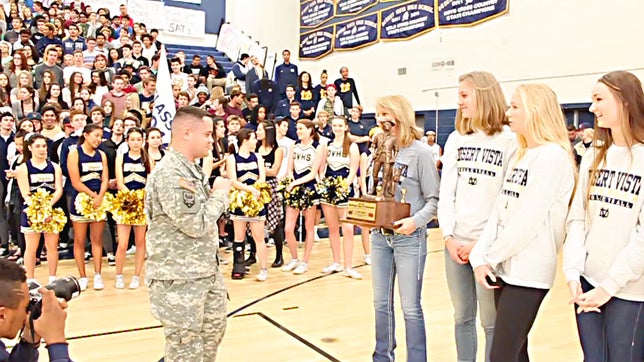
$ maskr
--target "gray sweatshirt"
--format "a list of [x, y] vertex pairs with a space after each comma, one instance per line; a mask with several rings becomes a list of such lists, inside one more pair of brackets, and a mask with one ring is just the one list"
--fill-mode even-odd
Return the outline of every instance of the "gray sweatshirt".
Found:
[[612, 146], [607, 151], [605, 163], [600, 164], [593, 180], [589, 180], [590, 170], [594, 162], [596, 149], [589, 149], [582, 158], [577, 189], [568, 217], [567, 228], [568, 234], [564, 248], [563, 270], [568, 281], [579, 281], [580, 276], [584, 276], [592, 286], [602, 288], [612, 296], [631, 301], [644, 302], [644, 234], [641, 226], [644, 221], [644, 198], [641, 191], [642, 181], [644, 174], [644, 145], [638, 144], [631, 148]]
[[400, 149], [394, 165], [394, 180], [399, 181], [396, 188], [395, 199], [401, 201], [401, 189], [405, 188], [407, 193], [405, 198], [407, 202], [411, 204], [411, 214], [417, 228], [424, 227], [436, 216], [439, 191], [439, 178], [435, 161], [430, 148], [427, 144], [415, 140], [410, 146]]
[[557, 254], [563, 243], [566, 231], [565, 227], [569, 202], [573, 192], [575, 167], [570, 155], [558, 144], [549, 143], [528, 150], [519, 161], [513, 161], [485, 228], [470, 254], [470, 263], [474, 268], [487, 264], [506, 282], [511, 285], [550, 290], [555, 278], [557, 263]]

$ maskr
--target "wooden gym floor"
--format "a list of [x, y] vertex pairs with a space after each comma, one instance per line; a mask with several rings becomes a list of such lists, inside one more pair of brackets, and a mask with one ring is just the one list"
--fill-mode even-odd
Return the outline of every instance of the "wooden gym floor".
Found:
[[[228, 305], [228, 325], [218, 356], [218, 361], [284, 361], [302, 362], [325, 361], [370, 361], [374, 342], [374, 324], [371, 279], [371, 267], [362, 263], [363, 251], [359, 235], [354, 246], [354, 266], [363, 276], [363, 280], [353, 280], [338, 274], [324, 275], [319, 272], [332, 261], [327, 238], [315, 244], [308, 273], [298, 276], [275, 269], [269, 269], [269, 279], [262, 283], [255, 281], [254, 276], [258, 270], [257, 263], [251, 270], [251, 275], [243, 280], [230, 280], [231, 264], [221, 267], [231, 299]], [[86, 265], [90, 279], [89, 288], [78, 298], [70, 302], [66, 329], [72, 359], [78, 362], [93, 361], [157, 361], [163, 356], [164, 340], [160, 324], [151, 316], [145, 285], [136, 290], [115, 290], [114, 285], [115, 267], [103, 263], [104, 291], [92, 290], [92, 262]], [[438, 229], [431, 229], [428, 235], [428, 253], [423, 290], [423, 302], [428, 338], [428, 356], [430, 361], [456, 361], [456, 355], [453, 334], [453, 312], [444, 276], [444, 253]], [[555, 286], [549, 293], [542, 306], [530, 336], [530, 353], [533, 361], [582, 361], [577, 335], [572, 307], [567, 304], [568, 294], [563, 275], [559, 272]], [[397, 360], [405, 361], [404, 321], [396, 299], [397, 343]], [[60, 262], [58, 275], [78, 275], [73, 259]], [[125, 274], [127, 288], [133, 271], [133, 256], [128, 256]], [[41, 281], [46, 280], [47, 268], [44, 262], [37, 270], [36, 277]], [[479, 325], [479, 360], [481, 360], [484, 340]], [[41, 349], [41, 361], [48, 360], [46, 349]], [[274, 249], [269, 249], [269, 264], [274, 256]], [[233, 254], [221, 254], [231, 261]], [[291, 258], [285, 248], [286, 262]]]

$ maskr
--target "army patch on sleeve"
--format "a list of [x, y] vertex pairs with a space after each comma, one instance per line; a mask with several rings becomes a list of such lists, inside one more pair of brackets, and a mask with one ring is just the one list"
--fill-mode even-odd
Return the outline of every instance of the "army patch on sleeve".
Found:
[[187, 191], [183, 191], [182, 193], [182, 197], [184, 205], [189, 208], [192, 208], [195, 204], [195, 194], [191, 192]]

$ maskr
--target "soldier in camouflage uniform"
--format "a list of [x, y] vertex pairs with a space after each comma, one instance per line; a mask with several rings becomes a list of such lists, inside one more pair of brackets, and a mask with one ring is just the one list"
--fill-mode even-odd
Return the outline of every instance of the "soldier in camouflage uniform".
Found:
[[222, 276], [218, 268], [218, 239], [217, 220], [228, 207], [228, 195], [231, 182], [220, 177], [216, 179], [211, 190], [200, 168], [195, 163], [195, 159], [206, 156], [212, 148], [212, 120], [206, 111], [193, 107], [182, 107], [177, 112], [172, 125], [172, 148], [157, 165], [149, 177], [146, 188], [145, 208], [148, 215], [146, 278], [153, 316], [163, 324], [166, 342], [165, 351], [165, 361], [183, 361], [198, 362], [215, 360], [217, 348], [223, 337], [226, 325], [226, 291]]

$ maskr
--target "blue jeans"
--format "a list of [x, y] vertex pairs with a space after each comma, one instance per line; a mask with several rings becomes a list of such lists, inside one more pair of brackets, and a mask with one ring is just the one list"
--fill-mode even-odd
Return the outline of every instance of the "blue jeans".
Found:
[[421, 293], [425, 263], [427, 253], [426, 238], [426, 232], [425, 228], [419, 228], [410, 235], [384, 235], [375, 230], [371, 233], [372, 249], [372, 275], [374, 295], [376, 338], [376, 346], [372, 357], [374, 362], [395, 361], [394, 351], [396, 347], [394, 311], [394, 286], [396, 274], [398, 274], [399, 290], [405, 324], [407, 353], [407, 361], [422, 362], [427, 360], [425, 323], [421, 303]]
[[[601, 307], [601, 313], [591, 312], [585, 312], [576, 315], [579, 334], [585, 362], [639, 362], [644, 361], [644, 302], [630, 301], [613, 297], [608, 303]], [[581, 278], [582, 291], [586, 292], [594, 288], [585, 279]]]
[[462, 265], [453, 261], [446, 249], [445, 252], [445, 268], [448, 287], [454, 309], [456, 347], [457, 351], [457, 361], [462, 362], [476, 362], [477, 348], [477, 332], [476, 328], [477, 304], [479, 308], [481, 324], [485, 332], [486, 341], [485, 348], [485, 361], [490, 362], [490, 352], [492, 345], [496, 315], [496, 309], [494, 297], [494, 290], [487, 289], [475, 281], [473, 271], [470, 263]]

